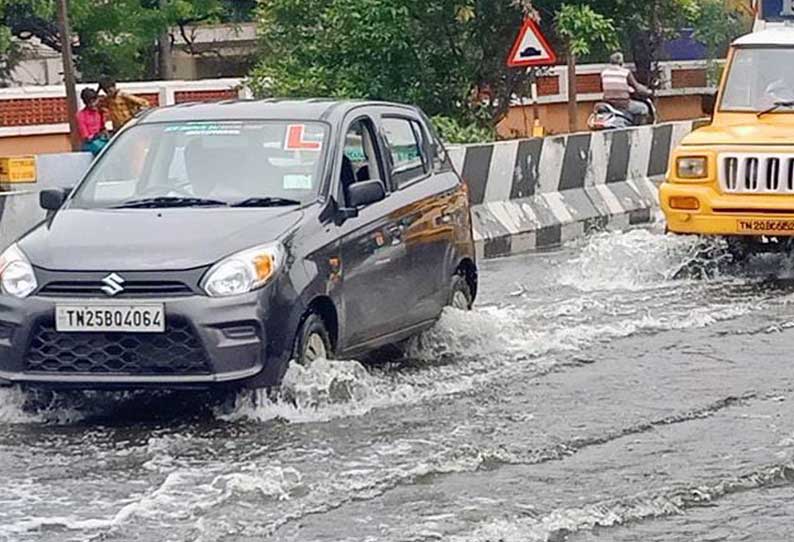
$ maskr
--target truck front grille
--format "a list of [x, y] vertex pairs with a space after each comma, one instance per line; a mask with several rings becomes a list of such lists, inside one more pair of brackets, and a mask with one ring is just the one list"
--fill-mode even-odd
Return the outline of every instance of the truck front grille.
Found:
[[721, 188], [725, 193], [740, 194], [794, 194], [794, 155], [788, 154], [758, 154], [735, 153], [719, 155], [719, 176]]
[[36, 325], [25, 359], [25, 371], [39, 373], [124, 375], [143, 376], [174, 375], [174, 376], [211, 374], [210, 362], [201, 341], [189, 324], [182, 321], [171, 321], [165, 333], [58, 333], [50, 322]]

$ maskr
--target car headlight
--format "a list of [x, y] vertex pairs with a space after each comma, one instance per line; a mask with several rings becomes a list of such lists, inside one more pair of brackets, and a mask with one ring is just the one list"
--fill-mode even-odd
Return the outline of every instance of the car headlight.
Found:
[[26, 256], [22, 252], [16, 245], [11, 245], [0, 257], [0, 288], [3, 293], [19, 298], [25, 298], [35, 291], [38, 286], [34, 271]]
[[677, 159], [676, 176], [682, 179], [704, 179], [708, 177], [708, 158], [700, 156], [698, 157], [682, 157]]
[[243, 251], [228, 257], [214, 265], [207, 274], [202, 284], [204, 290], [210, 297], [224, 297], [240, 295], [253, 291], [265, 285], [279, 270], [283, 265], [285, 258], [285, 252], [283, 246], [279, 243], [272, 243]]

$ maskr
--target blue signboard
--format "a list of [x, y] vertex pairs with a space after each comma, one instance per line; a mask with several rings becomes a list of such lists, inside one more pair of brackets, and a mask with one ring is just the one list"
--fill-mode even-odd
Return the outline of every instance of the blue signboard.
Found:
[[785, 19], [794, 19], [794, 3], [790, 0], [762, 0], [762, 18], [769, 21], [777, 21]]

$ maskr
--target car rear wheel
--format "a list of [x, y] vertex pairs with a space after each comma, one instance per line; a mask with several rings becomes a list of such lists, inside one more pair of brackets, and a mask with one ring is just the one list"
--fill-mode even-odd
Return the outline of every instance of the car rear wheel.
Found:
[[456, 274], [453, 278], [448, 306], [459, 310], [468, 311], [472, 309], [473, 303], [474, 301], [470, 286], [463, 275]]
[[333, 348], [329, 333], [322, 318], [315, 313], [311, 313], [305, 319], [299, 331], [295, 342], [294, 355], [295, 361], [301, 365], [307, 367], [319, 359], [332, 359], [333, 355]]

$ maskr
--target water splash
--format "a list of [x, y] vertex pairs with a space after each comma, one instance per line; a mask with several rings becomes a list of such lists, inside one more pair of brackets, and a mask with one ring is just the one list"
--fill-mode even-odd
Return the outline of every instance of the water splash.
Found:
[[621, 233], [600, 233], [590, 238], [577, 257], [565, 263], [560, 270], [560, 283], [584, 292], [605, 290], [610, 291], [620, 290], [635, 291], [662, 287], [683, 276], [702, 278], [717, 276], [722, 265], [730, 262], [732, 258], [725, 248], [724, 243], [718, 240], [705, 240], [697, 237], [665, 235], [646, 229], [639, 229]]
[[0, 425], [28, 424], [35, 423], [39, 424], [44, 423], [59, 425], [69, 425], [82, 419], [84, 414], [67, 401], [63, 397], [56, 394], [40, 394], [28, 392], [16, 387], [10, 388], [0, 388]]

